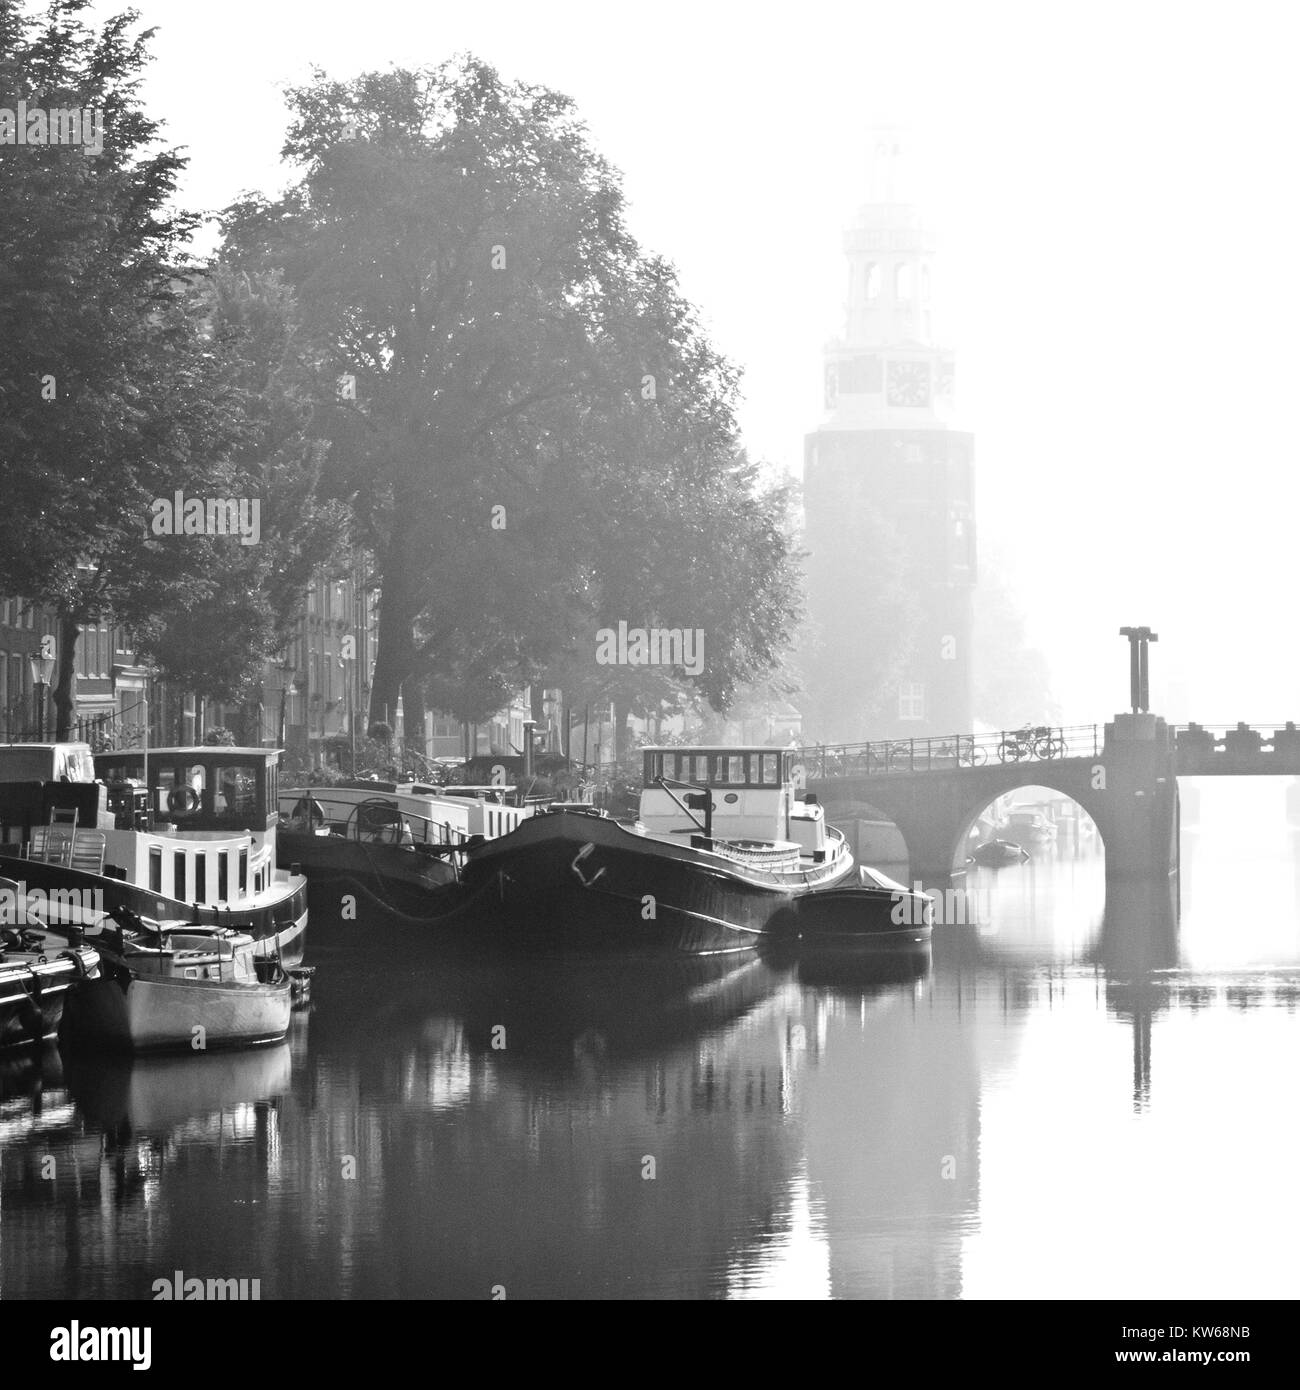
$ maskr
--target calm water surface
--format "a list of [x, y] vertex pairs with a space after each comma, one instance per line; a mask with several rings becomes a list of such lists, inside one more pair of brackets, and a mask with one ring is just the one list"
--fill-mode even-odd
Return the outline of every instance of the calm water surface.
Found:
[[1300, 856], [1276, 796], [1255, 815], [1205, 793], [1196, 825], [1186, 828], [1179, 957], [1154, 970], [1132, 965], [1134, 939], [1161, 940], [1141, 899], [1102, 929], [1102, 869], [1097, 857], [1038, 862], [971, 880], [981, 921], [939, 929], [931, 962], [835, 964], [734, 958], [698, 962], [489, 960], [388, 946], [378, 923], [314, 929], [308, 956], [319, 967], [313, 1004], [283, 1047], [238, 1055], [129, 1063], [79, 1063], [54, 1049], [0, 1059], [0, 1297], [150, 1298], [154, 1281], [173, 1276], [260, 1279], [261, 1298], [506, 1297], [1300, 1297], [1300, 1200], [1293, 1170], [1300, 1129], [1294, 1059], [1300, 1040]]

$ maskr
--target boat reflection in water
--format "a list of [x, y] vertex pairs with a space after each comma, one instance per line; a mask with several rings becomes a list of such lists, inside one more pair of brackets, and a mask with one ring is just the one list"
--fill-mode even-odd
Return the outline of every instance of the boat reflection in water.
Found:
[[[143, 1297], [161, 1277], [259, 1278], [262, 1298], [371, 1296], [484, 1297], [499, 1283], [514, 1297], [721, 1296], [737, 1290], [737, 1255], [783, 1210], [801, 1139], [789, 1118], [808, 1057], [789, 1021], [804, 1008], [795, 963], [756, 957], [497, 958], [439, 948], [407, 953], [385, 980], [350, 950], [324, 959], [309, 1041], [254, 1052], [168, 1058], [49, 1058], [43, 1092], [30, 1074], [5, 1114], [12, 1128], [4, 1165], [6, 1289], [16, 1296]], [[60, 1118], [23, 1140], [41, 1094], [46, 1112]], [[50, 1201], [69, 1239], [49, 1239]], [[55, 1160], [52, 1179], [40, 1177], [45, 1159]]]
[[69, 1090], [85, 1122], [121, 1136], [165, 1136], [180, 1126], [283, 1095], [289, 1088], [293, 1058], [287, 1042], [244, 1052], [226, 1051], [197, 1056], [88, 1056], [81, 1049], [66, 1058], [64, 1072]]

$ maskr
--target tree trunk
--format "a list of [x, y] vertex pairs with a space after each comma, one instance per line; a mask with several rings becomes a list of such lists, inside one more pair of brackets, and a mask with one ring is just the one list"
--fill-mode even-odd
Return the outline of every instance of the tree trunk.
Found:
[[403, 749], [412, 748], [423, 758], [427, 757], [427, 748], [424, 738], [426, 707], [423, 688], [419, 678], [408, 677], [403, 683], [402, 696], [404, 723], [404, 738]]
[[57, 676], [53, 692], [56, 720], [54, 739], [60, 742], [69, 741], [75, 712], [75, 692], [76, 648], [80, 633], [80, 622], [60, 609], [57, 620], [58, 632]]
[[397, 567], [389, 567], [381, 576], [382, 588], [380, 604], [376, 655], [368, 722], [384, 721], [395, 729], [398, 698], [411, 673], [414, 654], [414, 615], [407, 582]]

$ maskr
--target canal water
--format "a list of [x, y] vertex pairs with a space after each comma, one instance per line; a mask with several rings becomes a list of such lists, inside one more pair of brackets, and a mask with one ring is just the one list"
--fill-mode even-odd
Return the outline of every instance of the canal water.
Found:
[[[57, 1049], [0, 1057], [0, 1298], [144, 1299], [175, 1278], [242, 1280], [262, 1298], [1292, 1298], [1300, 1296], [1300, 1198], [1294, 1174], [1300, 1124], [1294, 1061], [1300, 1041], [1300, 857], [1279, 787], [1203, 786], [1194, 824], [1184, 824], [1181, 923], [1173, 959], [1160, 960], [1157, 892], [1103, 916], [1103, 863], [1084, 846], [970, 879], [967, 910], [953, 897], [929, 960], [538, 961], [451, 953], [371, 921], [314, 927], [307, 957], [318, 966], [314, 1001], [283, 1046], [244, 1054], [129, 1063], [61, 1058]], [[1154, 957], [1129, 948], [1144, 934], [1157, 942]]]

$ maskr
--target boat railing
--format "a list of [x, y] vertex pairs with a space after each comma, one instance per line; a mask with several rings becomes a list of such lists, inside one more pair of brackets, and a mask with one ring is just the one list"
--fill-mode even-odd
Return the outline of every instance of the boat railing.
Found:
[[798, 845], [782, 846], [765, 845], [754, 842], [726, 840], [714, 837], [709, 843], [713, 851], [737, 862], [757, 868], [780, 871], [793, 864], [797, 864], [799, 853]]
[[[322, 789], [312, 789], [311, 795], [283, 796], [279, 800], [286, 824], [297, 819], [305, 820], [314, 826], [323, 825], [344, 838], [361, 842], [439, 846], [461, 845], [467, 841], [472, 833], [451, 823], [400, 805], [384, 797], [377, 797], [362, 801], [332, 797]], [[310, 802], [307, 815], [298, 817], [293, 814], [305, 798]]]

